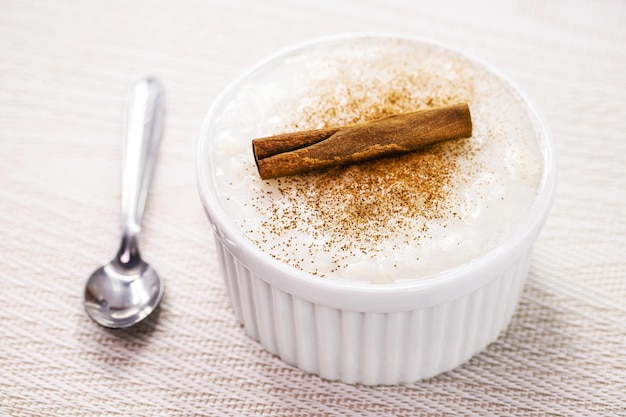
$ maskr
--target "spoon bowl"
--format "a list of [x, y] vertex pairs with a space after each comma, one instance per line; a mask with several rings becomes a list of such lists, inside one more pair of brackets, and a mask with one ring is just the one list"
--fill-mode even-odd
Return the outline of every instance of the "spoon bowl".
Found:
[[85, 290], [85, 308], [89, 316], [101, 325], [110, 328], [121, 328], [128, 327], [143, 320], [151, 314], [159, 304], [164, 292], [164, 288], [157, 273], [148, 263], [139, 257], [131, 263], [124, 263], [115, 257], [111, 262], [97, 269], [89, 278]]
[[150, 315], [158, 306], [163, 296], [164, 286], [156, 271], [141, 258], [138, 247], [138, 240], [142, 216], [151, 179], [162, 129], [164, 109], [164, 88], [157, 79], [147, 78], [136, 83], [132, 91], [127, 122], [127, 132], [123, 155], [122, 212], [122, 242], [116, 257], [109, 263], [95, 270], [87, 282], [84, 294], [84, 306], [87, 313], [96, 323], [108, 328], [125, 328], [140, 322]]

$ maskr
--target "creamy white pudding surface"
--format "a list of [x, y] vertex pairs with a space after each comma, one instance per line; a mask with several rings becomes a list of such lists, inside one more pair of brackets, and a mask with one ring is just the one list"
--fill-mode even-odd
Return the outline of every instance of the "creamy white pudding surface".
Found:
[[[518, 226], [533, 204], [542, 178], [542, 153], [534, 122], [520, 96], [506, 83], [481, 66], [454, 52], [409, 40], [385, 38], [355, 38], [318, 43], [272, 59], [238, 82], [216, 109], [212, 123], [209, 162], [223, 208], [244, 235], [260, 249], [280, 261], [323, 278], [382, 283], [424, 279], [476, 259], [498, 245]], [[282, 133], [358, 123], [394, 114], [459, 103], [468, 102], [473, 122], [472, 138], [442, 142], [422, 151], [304, 175], [261, 181], [251, 149], [251, 139]]]

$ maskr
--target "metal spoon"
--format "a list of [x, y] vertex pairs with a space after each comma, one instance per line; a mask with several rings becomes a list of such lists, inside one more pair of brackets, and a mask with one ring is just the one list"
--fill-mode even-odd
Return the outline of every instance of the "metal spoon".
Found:
[[155, 270], [141, 258], [138, 248], [138, 240], [141, 222], [161, 135], [164, 116], [164, 88], [157, 79], [147, 78], [137, 82], [132, 89], [128, 111], [125, 142], [123, 152], [122, 197], [122, 242], [116, 257], [108, 264], [96, 269], [87, 282], [84, 295], [84, 306], [87, 313], [98, 324], [110, 328], [123, 328], [131, 326], [145, 319], [156, 309], [163, 295], [164, 287]]

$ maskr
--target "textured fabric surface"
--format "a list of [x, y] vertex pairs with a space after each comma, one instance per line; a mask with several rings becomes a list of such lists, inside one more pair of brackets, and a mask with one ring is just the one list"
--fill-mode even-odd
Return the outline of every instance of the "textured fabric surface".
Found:
[[[626, 74], [626, 3], [620, 0], [592, 1], [533, 0], [476, 2], [344, 1], [156, 1], [0, 0], [0, 414], [13, 416], [326, 415], [384, 416], [401, 415], [626, 415]], [[529, 279], [512, 323], [496, 342], [458, 369], [428, 380], [404, 386], [364, 387], [328, 382], [290, 367], [263, 351], [236, 322], [219, 275], [213, 239], [195, 189], [195, 150], [204, 114], [221, 89], [256, 61], [285, 46], [322, 35], [360, 31], [403, 33], [445, 42], [491, 62], [520, 83], [541, 108], [553, 132], [559, 153], [560, 179], [552, 213], [535, 247]], [[85, 316], [81, 302], [85, 281], [93, 269], [113, 255], [119, 240], [120, 163], [124, 110], [131, 82], [147, 72], [159, 76], [168, 90], [166, 130], [143, 224], [142, 251], [166, 281], [166, 293], [159, 313], [137, 328], [115, 332], [100, 328]]]

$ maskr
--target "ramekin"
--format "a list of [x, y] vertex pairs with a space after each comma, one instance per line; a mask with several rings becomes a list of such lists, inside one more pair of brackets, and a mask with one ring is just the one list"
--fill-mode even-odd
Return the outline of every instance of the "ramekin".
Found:
[[[328, 380], [370, 385], [408, 383], [431, 377], [461, 365], [496, 339], [509, 323], [521, 296], [529, 267], [533, 245], [548, 215], [556, 187], [556, 156], [550, 132], [538, 110], [521, 90], [491, 66], [457, 50], [425, 40], [387, 35], [347, 35], [320, 39], [284, 50], [262, 62], [231, 84], [213, 103], [204, 121], [198, 148], [197, 177], [200, 198], [214, 231], [219, 261], [227, 292], [237, 320], [243, 324], [247, 333], [267, 350], [289, 364]], [[444, 48], [479, 64], [509, 84], [518, 94], [534, 123], [543, 154], [543, 174], [535, 203], [522, 224], [494, 250], [471, 262], [423, 280], [385, 284], [371, 284], [319, 278], [280, 262], [263, 252], [245, 237], [220, 204], [208, 160], [212, 138], [211, 133], [214, 114], [228, 102], [230, 93], [251, 74], [284, 54], [316, 44], [355, 36], [362, 37], [395, 37]]]

